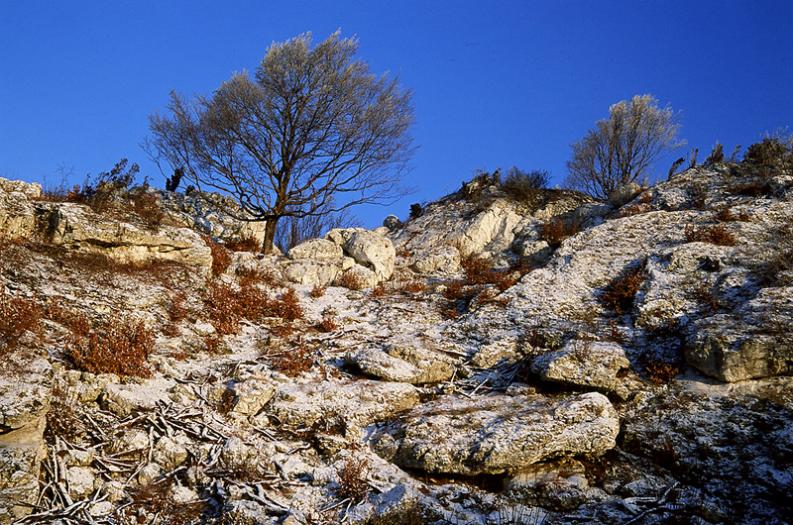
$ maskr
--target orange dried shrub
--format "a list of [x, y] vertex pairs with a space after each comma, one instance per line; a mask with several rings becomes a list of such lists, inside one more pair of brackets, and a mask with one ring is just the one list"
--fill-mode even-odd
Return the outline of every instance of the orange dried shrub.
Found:
[[228, 268], [231, 263], [231, 258], [227, 249], [222, 245], [216, 242], [208, 234], [203, 236], [204, 241], [211, 250], [212, 264], [212, 273], [214, 276], [218, 276], [224, 273]]
[[366, 286], [362, 278], [353, 272], [349, 271], [345, 271], [338, 279], [337, 282], [338, 286], [346, 288], [350, 290], [361, 290]]
[[131, 197], [132, 210], [143, 222], [148, 229], [155, 230], [161, 226], [166, 215], [160, 205], [158, 197], [151, 193], [143, 192]]
[[611, 282], [605, 289], [600, 299], [604, 305], [620, 315], [628, 312], [632, 309], [636, 295], [644, 283], [646, 278], [646, 260], [642, 263], [625, 271]]
[[565, 239], [572, 236], [580, 231], [580, 224], [576, 221], [567, 221], [559, 217], [555, 217], [543, 225], [539, 233], [539, 238], [546, 241], [548, 245], [554, 248], [559, 247]]
[[239, 269], [237, 272], [239, 283], [242, 288], [246, 288], [251, 286], [263, 284], [270, 286], [275, 286], [279, 285], [279, 280], [275, 273], [271, 271], [262, 269]]
[[495, 285], [501, 292], [512, 286], [517, 282], [513, 275], [513, 271], [509, 270], [503, 271], [493, 269], [491, 260], [483, 257], [467, 257], [460, 262], [466, 276], [466, 284], [473, 285], [485, 285], [490, 284]]
[[298, 297], [294, 290], [289, 288], [276, 300], [270, 303], [270, 313], [269, 317], [278, 317], [285, 320], [290, 321], [298, 320], [303, 318], [304, 313]]
[[316, 325], [316, 329], [322, 332], [332, 332], [338, 329], [338, 323], [336, 317], [336, 312], [331, 308], [326, 308], [323, 312], [323, 317], [321, 321]]
[[704, 242], [716, 245], [727, 246], [734, 246], [736, 242], [735, 236], [724, 226], [720, 224], [712, 226], [703, 226], [697, 227], [690, 224], [685, 227], [684, 234], [687, 242]]
[[0, 357], [13, 350], [18, 346], [19, 340], [25, 332], [38, 332], [42, 312], [40, 307], [34, 300], [18, 297], [9, 297], [2, 293], [0, 297]]
[[226, 242], [225, 247], [229, 250], [237, 252], [251, 252], [256, 253], [262, 251], [262, 244], [253, 237], [248, 237], [237, 240]]
[[296, 377], [310, 370], [314, 363], [314, 356], [312, 351], [304, 347], [292, 349], [277, 356], [272, 359], [272, 366], [273, 368], [290, 377]]
[[681, 373], [681, 368], [677, 365], [672, 363], [661, 361], [651, 361], [646, 366], [646, 371], [651, 382], [658, 385], [669, 383], [674, 377]]
[[242, 317], [240, 310], [239, 298], [239, 294], [227, 284], [219, 283], [212, 283], [208, 288], [205, 302], [208, 312], [210, 322], [218, 333], [223, 335], [234, 334], [239, 331]]
[[321, 297], [325, 295], [327, 289], [323, 286], [317, 285], [315, 285], [309, 293], [309, 296], [316, 299]]
[[373, 287], [370, 293], [371, 297], [383, 297], [388, 294], [388, 290], [386, 286], [382, 282]]
[[144, 322], [128, 319], [114, 318], [93, 329], [87, 336], [74, 333], [69, 344], [69, 356], [78, 369], [93, 373], [111, 373], [130, 376], [149, 377], [151, 372], [147, 365], [147, 359], [154, 349], [154, 337], [151, 331], [147, 329]]
[[416, 294], [424, 292], [426, 290], [426, 286], [422, 283], [417, 281], [412, 281], [403, 285], [401, 289], [402, 293]]

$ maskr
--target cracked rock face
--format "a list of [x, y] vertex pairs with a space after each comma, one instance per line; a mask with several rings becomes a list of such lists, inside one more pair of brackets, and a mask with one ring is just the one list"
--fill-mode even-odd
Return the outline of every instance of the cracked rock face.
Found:
[[437, 383], [450, 379], [454, 372], [454, 361], [441, 353], [421, 348], [399, 345], [392, 345], [384, 350], [377, 348], [367, 348], [347, 354], [346, 361], [361, 370], [364, 374], [384, 380], [389, 381], [417, 384]]
[[401, 423], [395, 460], [402, 467], [421, 470], [429, 473], [466, 475], [499, 474], [518, 470], [549, 458], [561, 455], [599, 455], [614, 447], [619, 429], [619, 421], [615, 410], [607, 398], [599, 393], [588, 393], [559, 400], [538, 396], [515, 397], [497, 396], [471, 399], [459, 398], [444, 398], [422, 405], [406, 415]]
[[626, 369], [630, 366], [623, 347], [615, 343], [607, 342], [595, 342], [572, 340], [565, 345], [561, 350], [546, 353], [534, 359], [531, 364], [532, 371], [544, 379], [550, 381], [585, 387], [591, 387], [617, 393], [622, 397], [627, 397], [627, 390], [617, 375], [621, 370]]

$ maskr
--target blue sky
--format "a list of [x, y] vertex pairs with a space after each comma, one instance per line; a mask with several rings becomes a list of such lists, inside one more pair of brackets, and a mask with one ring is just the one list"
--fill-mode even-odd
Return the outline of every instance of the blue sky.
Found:
[[[455, 189], [476, 170], [512, 166], [549, 169], [556, 184], [563, 180], [571, 143], [582, 136], [612, 103], [636, 94], [651, 93], [680, 112], [687, 147], [671, 157], [675, 158], [694, 146], [706, 151], [719, 139], [729, 152], [735, 144], [749, 145], [767, 130], [793, 126], [793, 2], [789, 1], [513, 1], [223, 1], [52, 2], [0, 0], [0, 176], [59, 184], [58, 167], [74, 168], [73, 182], [81, 182], [86, 174], [109, 169], [122, 156], [139, 163], [155, 185], [162, 185], [162, 177], [138, 146], [148, 133], [147, 115], [165, 107], [170, 89], [187, 94], [208, 94], [234, 71], [255, 68], [269, 44], [310, 30], [320, 40], [340, 27], [344, 36], [358, 35], [361, 55], [376, 72], [391, 71], [414, 92], [416, 153], [403, 183], [417, 190], [388, 208], [368, 207], [355, 210], [366, 226], [376, 226], [390, 210], [404, 217], [410, 203], [436, 198]], [[671, 158], [658, 162], [657, 173], [665, 173]]]

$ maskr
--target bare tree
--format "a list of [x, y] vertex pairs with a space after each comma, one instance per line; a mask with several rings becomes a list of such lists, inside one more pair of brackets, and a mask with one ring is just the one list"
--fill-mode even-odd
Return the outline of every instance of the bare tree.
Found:
[[567, 164], [569, 172], [566, 182], [567, 186], [582, 191], [603, 200], [619, 186], [636, 180], [645, 175], [647, 170], [662, 151], [680, 146], [683, 142], [677, 140], [679, 124], [671, 107], [659, 107], [657, 99], [651, 95], [638, 95], [629, 100], [623, 100], [611, 106], [609, 118], [597, 122], [595, 128], [589, 131], [582, 140], [572, 145], [572, 158]]
[[338, 31], [312, 49], [310, 33], [285, 42], [272, 44], [252, 77], [246, 72], [235, 74], [210, 96], [188, 101], [172, 92], [168, 116], [153, 115], [149, 120], [153, 138], [146, 144], [150, 154], [169, 163], [173, 169], [180, 168], [199, 190], [216, 191], [234, 197], [243, 213], [225, 210], [240, 220], [267, 221], [264, 252], [271, 252], [278, 222], [283, 217], [303, 218], [338, 212], [351, 206], [364, 203], [384, 203], [399, 193], [398, 174], [412, 151], [408, 132], [413, 120], [410, 91], [401, 88], [396, 79], [371, 74], [367, 64], [355, 58], [358, 47], [357, 39], [342, 39]]

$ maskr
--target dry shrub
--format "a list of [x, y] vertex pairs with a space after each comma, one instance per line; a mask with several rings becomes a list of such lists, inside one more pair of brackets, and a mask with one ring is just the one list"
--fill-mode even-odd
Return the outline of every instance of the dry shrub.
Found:
[[18, 297], [9, 297], [2, 293], [0, 297], [0, 357], [12, 351], [18, 346], [19, 340], [25, 332], [38, 332], [42, 311], [40, 307], [34, 300]]
[[69, 355], [75, 365], [79, 369], [93, 373], [112, 373], [122, 375], [149, 377], [151, 373], [146, 363], [147, 358], [154, 351], [154, 337], [151, 331], [147, 329], [143, 321], [136, 321], [129, 319], [114, 318], [95, 328], [86, 336], [74, 333], [69, 344]]
[[370, 293], [371, 297], [383, 297], [388, 294], [388, 290], [385, 284], [381, 282], [374, 287], [372, 289]]
[[337, 330], [339, 326], [336, 317], [336, 313], [333, 308], [327, 307], [323, 312], [323, 318], [321, 322], [316, 326], [317, 330], [324, 332], [331, 332]]
[[649, 379], [655, 384], [659, 385], [668, 383], [682, 371], [679, 366], [675, 364], [663, 361], [651, 361], [646, 365], [646, 369]]
[[722, 207], [716, 215], [716, 219], [721, 222], [735, 222], [739, 221], [746, 222], [751, 221], [751, 217], [744, 211], [741, 211], [737, 216], [729, 207]]
[[288, 321], [292, 321], [302, 319], [304, 313], [297, 295], [293, 289], [289, 288], [275, 301], [271, 304], [270, 317], [278, 317]]
[[492, 304], [504, 308], [509, 305], [510, 300], [506, 297], [499, 297], [497, 292], [492, 288], [486, 288], [476, 295], [471, 303], [472, 306], [481, 306], [487, 304]]
[[71, 337], [84, 338], [88, 337], [92, 327], [90, 320], [84, 315], [78, 312], [71, 310], [63, 305], [63, 299], [59, 297], [50, 298], [44, 305], [43, 314], [45, 318], [55, 322], [65, 327], [70, 331]]
[[417, 281], [412, 281], [405, 284], [400, 288], [403, 293], [416, 294], [424, 292], [426, 290], [426, 286], [422, 283]]
[[205, 350], [207, 353], [215, 355], [226, 353], [227, 348], [226, 347], [222, 336], [215, 334], [205, 335], [203, 339]]
[[724, 226], [720, 224], [712, 226], [702, 226], [698, 227], [694, 225], [688, 224], [684, 231], [685, 237], [687, 242], [704, 242], [717, 245], [726, 246], [733, 246], [737, 243], [734, 235]]
[[280, 284], [279, 279], [273, 271], [261, 269], [241, 268], [236, 271], [240, 286], [244, 288], [262, 284], [270, 286], [276, 286]]
[[451, 301], [455, 301], [460, 299], [465, 296], [465, 285], [462, 281], [456, 280], [448, 283], [443, 293], [445, 298]]
[[86, 427], [81, 416], [73, 406], [64, 401], [65, 395], [59, 388], [54, 388], [50, 397], [50, 406], [46, 416], [46, 424], [44, 434], [45, 439], [48, 444], [55, 444], [57, 438], [61, 438], [73, 443], [78, 438], [86, 432]]
[[363, 459], [349, 458], [343, 465], [339, 473], [339, 482], [338, 495], [345, 499], [348, 498], [355, 502], [359, 501], [366, 497], [369, 491], [369, 487], [367, 479], [368, 475], [368, 459]]
[[236, 252], [250, 252], [257, 253], [262, 250], [262, 244], [253, 237], [248, 237], [237, 240], [225, 242], [225, 247], [229, 250]]
[[325, 295], [327, 289], [323, 286], [317, 285], [315, 285], [311, 290], [309, 294], [311, 298], [317, 299]]
[[351, 271], [346, 271], [338, 278], [337, 282], [338, 286], [346, 288], [352, 290], [361, 290], [365, 287], [365, 283], [361, 277], [355, 273]]
[[780, 134], [770, 135], [759, 142], [749, 146], [743, 160], [748, 163], [768, 168], [774, 168], [786, 170], [793, 169], [793, 136], [786, 137]]
[[620, 315], [629, 312], [633, 307], [635, 296], [641, 288], [646, 278], [646, 259], [639, 264], [624, 271], [607, 286], [600, 298], [602, 304]]
[[239, 294], [229, 285], [222, 283], [212, 283], [208, 288], [205, 300], [210, 321], [218, 333], [223, 335], [234, 334], [239, 331], [242, 317]]
[[155, 230], [161, 226], [165, 216], [165, 214], [160, 205], [159, 198], [154, 194], [146, 192], [142, 192], [132, 196], [130, 199], [133, 211], [138, 216], [148, 229]]
[[236, 400], [236, 396], [231, 388], [226, 388], [222, 393], [217, 403], [216, 408], [219, 413], [223, 415], [227, 415], [231, 412], [235, 405]]
[[770, 181], [763, 178], [759, 178], [747, 182], [734, 184], [727, 188], [727, 191], [732, 194], [750, 197], [760, 197], [773, 193], [773, 187]]
[[303, 318], [303, 311], [296, 293], [290, 288], [273, 300], [260, 288], [253, 286], [242, 288], [238, 291], [226, 284], [214, 282], [209, 286], [205, 300], [210, 321], [218, 333], [225, 335], [234, 334], [239, 331], [242, 318], [256, 323], [265, 318], [279, 318], [289, 322]]
[[559, 217], [555, 217], [542, 225], [539, 234], [539, 238], [547, 242], [549, 246], [556, 248], [560, 246], [565, 239], [574, 235], [579, 232], [581, 227], [579, 222], [575, 220], [566, 220]]
[[541, 170], [534, 170], [529, 172], [525, 172], [513, 166], [507, 173], [506, 177], [501, 183], [501, 188], [509, 198], [518, 202], [533, 203], [541, 198], [541, 190], [547, 186], [550, 179], [550, 175], [547, 171]]
[[227, 249], [222, 245], [216, 242], [208, 234], [203, 236], [204, 241], [211, 250], [212, 264], [212, 273], [214, 276], [218, 276], [224, 273], [228, 268], [231, 263], [231, 258]]
[[296, 377], [311, 369], [314, 363], [314, 355], [311, 349], [304, 347], [295, 348], [273, 357], [271, 362], [273, 368], [290, 377]]
[[492, 262], [489, 258], [472, 256], [465, 258], [461, 261], [461, 265], [464, 271], [466, 278], [466, 283], [470, 285], [484, 285], [491, 284], [496, 286], [499, 290], [503, 291], [514, 285], [517, 281], [513, 275], [512, 269], [501, 271], [492, 268]]

